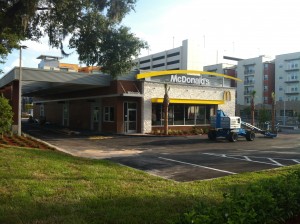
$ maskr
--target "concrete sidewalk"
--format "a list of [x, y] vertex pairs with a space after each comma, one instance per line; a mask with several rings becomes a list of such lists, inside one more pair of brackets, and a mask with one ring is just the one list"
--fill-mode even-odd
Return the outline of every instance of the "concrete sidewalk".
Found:
[[[62, 128], [51, 125], [46, 125], [42, 126], [37, 124], [32, 124], [24, 123], [22, 127], [22, 131], [27, 134], [48, 144], [57, 150], [74, 156], [87, 158], [100, 159], [115, 157], [134, 156], [146, 151], [150, 149], [144, 143], [157, 141], [168, 137], [167, 144], [170, 140], [170, 138], [182, 139], [183, 141], [187, 141], [187, 137], [183, 136], [172, 137], [156, 136], [139, 134], [121, 135], [112, 135], [96, 133], [89, 131], [85, 131], [71, 130], [66, 128]], [[198, 138], [197, 136], [193, 136], [194, 138]]]

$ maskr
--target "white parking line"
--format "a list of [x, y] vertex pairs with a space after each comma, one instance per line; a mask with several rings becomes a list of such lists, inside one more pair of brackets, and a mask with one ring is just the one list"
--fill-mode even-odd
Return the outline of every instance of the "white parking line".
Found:
[[244, 156], [244, 158], [248, 161], [252, 161], [248, 156]]
[[161, 159], [174, 162], [184, 164], [193, 166], [203, 168], [212, 170], [221, 172], [225, 173], [234, 174], [238, 174], [236, 173], [224, 170], [216, 169], [211, 167], [203, 166], [195, 164], [185, 162], [171, 159], [162, 157], [157, 157], [160, 159]]
[[224, 154], [207, 153], [206, 153], [204, 153], [202, 154], [209, 155], [218, 157], [227, 158], [239, 160], [251, 162], [264, 164], [271, 165], [279, 166], [283, 166], [281, 163], [280, 165], [275, 161], [277, 163], [271, 163], [259, 161], [252, 160], [250, 161], [247, 159], [245, 157], [245, 159], [229, 156], [224, 156]]
[[278, 165], [279, 166], [285, 166], [280, 163], [271, 158], [268, 158], [270, 161]]
[[300, 164], [300, 161], [295, 159], [293, 160], [291, 161], [293, 161], [299, 164]]

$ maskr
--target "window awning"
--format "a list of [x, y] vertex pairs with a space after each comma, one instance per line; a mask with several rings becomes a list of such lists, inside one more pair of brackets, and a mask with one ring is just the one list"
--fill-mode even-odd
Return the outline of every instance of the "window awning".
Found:
[[[180, 99], [170, 98], [170, 101], [168, 102], [175, 104], [215, 104], [213, 105], [220, 104], [224, 104], [224, 100], [211, 100], [193, 99]], [[153, 103], [163, 103], [163, 98], [152, 98], [151, 101]]]

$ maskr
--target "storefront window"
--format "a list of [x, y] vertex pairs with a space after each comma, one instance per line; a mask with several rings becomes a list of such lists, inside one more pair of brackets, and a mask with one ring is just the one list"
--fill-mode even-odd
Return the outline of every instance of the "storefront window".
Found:
[[174, 104], [174, 125], [184, 125], [184, 111], [185, 105], [183, 104]]
[[[215, 105], [198, 105], [178, 104], [170, 104], [168, 108], [168, 125], [204, 125], [209, 123], [210, 114], [210, 110], [215, 108]], [[164, 119], [163, 104], [153, 103], [152, 106], [152, 125], [155, 126], [160, 126], [164, 125]]]
[[208, 112], [206, 111], [206, 106], [204, 105], [200, 105], [202, 106], [197, 106], [197, 111], [196, 124], [207, 124], [207, 113], [208, 113], [208, 117], [209, 115], [209, 109]]
[[[174, 125], [173, 120], [174, 122], [174, 106], [170, 104], [168, 108], [168, 125]], [[164, 117], [164, 112], [163, 114], [163, 119]]]
[[162, 113], [162, 104], [152, 104], [152, 125], [161, 125]]
[[106, 122], [113, 122], [114, 120], [114, 107], [104, 107], [103, 120]]
[[196, 112], [197, 106], [189, 105], [185, 105], [185, 124], [188, 125], [194, 125], [195, 123]]

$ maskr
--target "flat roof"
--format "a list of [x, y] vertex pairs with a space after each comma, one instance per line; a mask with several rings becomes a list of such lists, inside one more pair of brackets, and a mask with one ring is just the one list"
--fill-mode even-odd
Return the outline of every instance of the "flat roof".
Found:
[[57, 59], [58, 60], [64, 58], [60, 56], [43, 55], [39, 55], [41, 56], [37, 57], [37, 59]]
[[241, 61], [245, 59], [235, 57], [227, 56], [223, 56], [223, 60], [224, 59], [235, 61]]
[[[111, 76], [104, 74], [92, 74], [73, 72], [58, 71], [41, 69], [30, 68], [22, 67], [22, 95], [27, 96], [48, 96], [52, 94], [65, 93], [75, 91], [85, 90], [90, 89], [94, 89], [105, 86], [110, 86]], [[19, 80], [20, 70], [18, 66], [14, 68], [0, 79], [0, 88], [8, 85], [15, 80]]]

